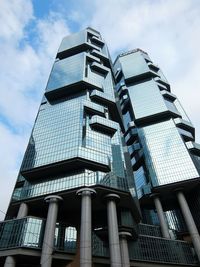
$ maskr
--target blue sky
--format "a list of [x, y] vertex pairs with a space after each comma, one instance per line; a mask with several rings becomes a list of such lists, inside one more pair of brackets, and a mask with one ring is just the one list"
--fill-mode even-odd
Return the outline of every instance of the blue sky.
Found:
[[[196, 133], [197, 141], [200, 142], [200, 106], [199, 102], [200, 94], [200, 2], [196, 0], [159, 0], [155, 1], [151, 0], [72, 0], [0, 0], [0, 56], [1, 60], [0, 71], [0, 185], [1, 192], [0, 197], [0, 209], [6, 211], [22, 159], [37, 112], [38, 107], [59, 45], [64, 36], [90, 26], [100, 31], [109, 47], [113, 60], [118, 53], [139, 47], [148, 52], [153, 61], [160, 66], [171, 84], [172, 92], [178, 96], [190, 118], [196, 127]], [[0, 214], [0, 219], [4, 218]]]

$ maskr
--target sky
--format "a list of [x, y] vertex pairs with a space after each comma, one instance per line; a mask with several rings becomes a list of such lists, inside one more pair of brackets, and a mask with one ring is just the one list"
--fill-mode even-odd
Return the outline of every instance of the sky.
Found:
[[90, 26], [100, 31], [108, 46], [113, 60], [117, 54], [123, 52], [137, 48], [141, 48], [147, 52], [155, 64], [160, 66], [171, 85], [172, 92], [177, 95], [190, 118], [196, 128], [196, 141], [200, 142], [200, 45], [200, 0], [194, 0], [84, 0], [0, 0], [0, 57], [1, 61], [0, 68], [0, 211], [0, 221], [4, 217], [11, 195], [37, 112], [59, 45], [63, 37], [71, 33], [76, 32]]

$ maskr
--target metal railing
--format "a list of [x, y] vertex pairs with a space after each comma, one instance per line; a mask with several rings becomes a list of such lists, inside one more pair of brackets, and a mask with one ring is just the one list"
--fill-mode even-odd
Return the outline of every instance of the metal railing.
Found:
[[133, 241], [129, 242], [129, 255], [131, 260], [135, 260], [152, 262], [167, 263], [179, 264], [190, 265], [196, 265], [196, 260], [194, 256], [190, 245], [186, 242], [182, 241], [165, 239], [156, 237], [149, 237], [140, 235], [137, 241]]
[[0, 223], [0, 250], [19, 247], [24, 247], [41, 248], [43, 235], [43, 229], [44, 221], [41, 219], [30, 217], [26, 217], [22, 219], [16, 219], [12, 220], [4, 221]]
[[[138, 239], [135, 241], [132, 240], [128, 241], [130, 260], [134, 260], [148, 262], [166, 263], [188, 265], [197, 265], [196, 259], [193, 253], [191, 246], [187, 242], [175, 240], [171, 240], [158, 237], [154, 235], [159, 235], [159, 231], [156, 227], [152, 227], [148, 225], [139, 225], [140, 232], [150, 235], [149, 236], [140, 234]], [[45, 220], [32, 217], [24, 217], [26, 218], [4, 221], [0, 223], [0, 250], [4, 250], [13, 248], [22, 247], [38, 249], [41, 249], [43, 240], [44, 228]], [[58, 223], [55, 238], [54, 250], [70, 253], [76, 253], [77, 239], [77, 233], [75, 227], [61, 227]], [[93, 233], [92, 240], [92, 252], [93, 256], [109, 258], [109, 250], [108, 241]], [[151, 237], [150, 234], [155, 234]]]
[[162, 237], [162, 234], [159, 226], [152, 225], [140, 223], [139, 225], [138, 223], [138, 232], [140, 235], [144, 235], [158, 237]]
[[19, 189], [19, 188], [15, 189], [12, 199], [12, 201], [16, 201], [30, 198], [43, 195], [57, 192], [74, 188], [85, 186], [89, 186], [100, 185], [124, 191], [128, 191], [128, 183], [126, 178], [118, 177], [111, 173], [107, 173], [107, 174], [99, 172], [94, 172], [90, 173], [79, 173], [71, 175], [72, 176], [57, 177], [57, 179], [48, 180], [41, 183], [24, 185], [24, 187]]

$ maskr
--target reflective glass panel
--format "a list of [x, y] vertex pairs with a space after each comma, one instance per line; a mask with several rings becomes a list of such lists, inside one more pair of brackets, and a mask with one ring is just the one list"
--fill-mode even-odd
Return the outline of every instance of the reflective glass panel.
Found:
[[46, 90], [47, 92], [50, 91], [70, 85], [80, 81], [83, 80], [84, 75], [85, 61], [84, 62], [85, 54], [81, 53], [76, 55], [54, 62], [53, 68], [50, 75]]
[[166, 184], [194, 178], [199, 177], [198, 173], [190, 156], [186, 147], [178, 131], [174, 124], [172, 118], [171, 120], [144, 127], [139, 129], [139, 133], [142, 144], [143, 145], [146, 163], [154, 186]]
[[128, 89], [135, 116], [136, 119], [138, 119], [149, 116], [157, 114], [168, 110], [165, 103], [163, 96], [160, 94], [160, 90], [156, 84], [153, 80], [145, 82], [132, 86], [128, 87]]

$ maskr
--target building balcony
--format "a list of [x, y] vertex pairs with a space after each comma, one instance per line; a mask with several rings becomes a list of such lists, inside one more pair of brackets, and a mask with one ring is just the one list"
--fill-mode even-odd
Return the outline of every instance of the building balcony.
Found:
[[84, 110], [89, 113], [96, 115], [97, 115], [105, 117], [105, 109], [101, 106], [103, 105], [99, 105], [95, 103], [93, 103], [89, 101], [85, 101], [87, 100], [83, 101]]
[[101, 172], [91, 172], [87, 172], [81, 173], [69, 174], [69, 176], [58, 177], [54, 180], [50, 180], [47, 182], [43, 182], [35, 184], [24, 185], [24, 186], [20, 188], [16, 188], [13, 194], [12, 199], [13, 202], [31, 198], [38, 197], [49, 194], [68, 190], [77, 189], [86, 186], [88, 187], [98, 185], [110, 188], [128, 192], [129, 190], [128, 183], [127, 179], [117, 176], [110, 172], [110, 173], [105, 174]]
[[115, 102], [114, 95], [113, 97], [97, 90], [93, 90], [90, 95], [90, 97], [92, 100], [99, 101], [97, 100], [102, 101], [100, 102], [109, 106], [110, 104], [111, 106], [116, 105]]
[[190, 151], [194, 154], [198, 156], [200, 156], [200, 144], [199, 144], [195, 142], [189, 141], [190, 142], [186, 142], [186, 146], [188, 149]]
[[92, 36], [91, 40], [93, 43], [98, 45], [102, 47], [105, 45], [104, 41], [99, 38], [95, 36]]
[[139, 143], [135, 143], [130, 146], [128, 148], [130, 155], [133, 156], [137, 153], [137, 151], [141, 149], [141, 145]]
[[92, 55], [100, 59], [104, 62], [105, 66], [109, 67], [111, 64], [110, 65], [110, 61], [109, 57], [96, 49], [92, 49], [91, 54]]
[[[160, 228], [152, 225], [139, 224], [138, 228], [139, 230], [139, 236], [137, 240], [131, 240], [128, 242], [130, 259], [132, 261], [152, 262], [159, 263], [167, 263], [183, 265], [189, 265], [196, 266], [197, 264], [191, 248], [190, 244], [184, 241], [164, 239], [160, 237]], [[2, 251], [20, 248], [29, 249], [36, 249], [41, 251], [44, 232], [45, 221], [46, 220], [32, 217], [27, 217], [23, 218], [0, 222], [0, 251]], [[55, 236], [54, 250], [60, 253], [66, 253], [75, 254], [77, 249], [77, 233], [75, 228], [70, 226], [66, 227], [57, 224], [57, 230]], [[93, 257], [98, 257], [109, 258], [109, 248], [107, 239], [99, 233], [102, 231], [94, 231], [92, 237], [92, 253]], [[64, 235], [58, 233], [64, 233]]]
[[94, 116], [91, 118], [89, 123], [92, 128], [95, 129], [104, 133], [106, 133], [112, 136], [113, 135], [114, 135], [118, 128], [119, 127], [118, 124], [110, 120], [103, 118], [99, 116]]
[[162, 237], [162, 235], [161, 230], [159, 226], [152, 225], [140, 223], [139, 225], [138, 223], [138, 233], [141, 235], [151, 236], [158, 237]]
[[176, 100], [177, 96], [176, 98], [176, 95], [172, 94], [172, 93], [166, 90], [162, 90], [161, 93], [163, 96], [171, 100], [172, 101]]
[[170, 84], [166, 81], [162, 79], [159, 77], [155, 77], [154, 80], [159, 84], [157, 85], [162, 84], [160, 85], [165, 87], [164, 88], [170, 91]]
[[73, 46], [68, 46], [67, 48], [63, 49], [59, 49], [58, 53], [57, 54], [56, 58], [61, 59], [62, 59], [75, 55], [75, 54], [87, 51], [87, 50], [96, 49], [96, 45], [93, 45], [93, 44], [83, 40], [83, 42], [82, 43], [78, 43]]
[[127, 135], [126, 133], [125, 140], [127, 145], [131, 145], [138, 137], [138, 132], [136, 128], [132, 127], [130, 128], [128, 128]]
[[129, 95], [125, 94], [121, 96], [120, 100], [120, 104], [122, 108], [123, 110], [125, 105], [126, 105], [126, 100], [128, 103], [128, 96]]
[[185, 142], [192, 141], [194, 141], [194, 137], [191, 132], [188, 131], [180, 128], [178, 128], [178, 132], [180, 133], [183, 138]]
[[145, 72], [142, 72], [137, 75], [129, 77], [126, 77], [125, 73], [124, 75], [125, 75], [124, 79], [125, 77], [126, 84], [130, 84], [139, 82], [144, 80], [147, 79], [155, 78], [160, 79], [159, 74], [155, 71], [149, 68], [146, 70], [143, 71]]
[[91, 69], [92, 69], [104, 75], [106, 75], [110, 70], [110, 69], [104, 66], [103, 65], [96, 62], [92, 62], [91, 67], [90, 65]]
[[159, 71], [159, 67], [151, 62], [149, 62], [147, 63], [149, 68], [154, 71], [157, 72]]
[[166, 263], [185, 265], [196, 265], [197, 263], [194, 256], [193, 257], [193, 252], [191, 246], [187, 242], [175, 240], [171, 240], [152, 236], [140, 235], [137, 241], [133, 242], [133, 241], [129, 242], [129, 252], [130, 260], [136, 260], [145, 262]]
[[[129, 251], [129, 255], [131, 262], [138, 261], [144, 263], [144, 267], [146, 262], [166, 264], [174, 264], [181, 265], [198, 266], [195, 257], [193, 256], [193, 252], [191, 246], [186, 242], [182, 241], [165, 239], [160, 237], [161, 233], [159, 227], [151, 225], [147, 225], [141, 224], [139, 227], [139, 231], [144, 233], [139, 235], [139, 237], [136, 241], [130, 240], [128, 243]], [[93, 235], [93, 256], [105, 257], [105, 258], [109, 257], [109, 249], [107, 244], [101, 239], [97, 235]]]
[[63, 158], [59, 160], [57, 158], [55, 162], [54, 158], [50, 161], [45, 163], [41, 162], [34, 162], [29, 163], [30, 161], [25, 162], [21, 171], [22, 175], [29, 181], [33, 181], [40, 178], [41, 176], [46, 177], [56, 175], [59, 173], [64, 173], [74, 171], [72, 170], [87, 168], [95, 171], [98, 170], [108, 172], [111, 170], [111, 164], [110, 159], [108, 155], [82, 146], [80, 146], [75, 149], [67, 150], [65, 155], [62, 156]]
[[116, 85], [116, 89], [118, 93], [119, 93], [123, 86], [125, 89], [126, 87], [125, 83], [126, 82], [122, 81]]
[[131, 160], [131, 162], [133, 170], [137, 170], [141, 165], [142, 162], [144, 158], [144, 153], [142, 148], [136, 152], [134, 156]]
[[174, 121], [177, 127], [187, 131], [189, 131], [194, 137], [195, 131], [194, 127], [190, 121], [186, 121], [186, 120], [180, 118], [176, 118], [175, 120], [174, 118]]
[[124, 85], [125, 86], [121, 86], [119, 91], [118, 92], [120, 98], [121, 98], [125, 95], [127, 95], [128, 91], [127, 87]]
[[26, 217], [22, 219], [16, 219], [0, 222], [0, 250], [11, 249], [20, 247], [31, 248], [41, 248], [44, 229], [44, 220], [38, 218], [30, 217]]

